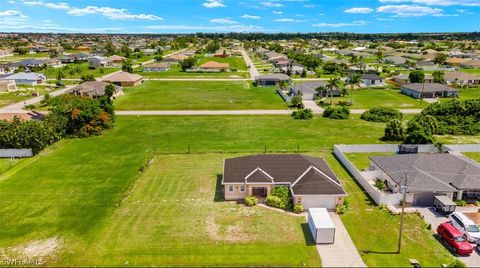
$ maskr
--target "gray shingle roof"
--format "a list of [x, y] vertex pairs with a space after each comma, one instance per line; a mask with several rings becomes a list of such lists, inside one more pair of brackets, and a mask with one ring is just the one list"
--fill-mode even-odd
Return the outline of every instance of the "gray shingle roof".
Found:
[[434, 83], [410, 83], [412, 84], [408, 84], [401, 86], [404, 88], [412, 90], [418, 92], [435, 92], [452, 91], [456, 91], [456, 89], [447, 86], [442, 84]]
[[377, 156], [369, 157], [372, 161], [399, 185], [404, 185], [405, 181], [405, 175], [408, 174], [407, 186], [410, 192], [441, 191], [455, 191], [458, 189], [480, 189], [480, 164], [460, 156], [449, 154], [432, 154], [413, 154], [389, 156]]

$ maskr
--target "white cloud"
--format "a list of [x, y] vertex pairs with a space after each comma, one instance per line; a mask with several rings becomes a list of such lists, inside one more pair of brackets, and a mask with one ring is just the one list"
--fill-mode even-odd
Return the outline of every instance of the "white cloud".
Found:
[[411, 3], [428, 5], [447, 6], [459, 5], [462, 6], [480, 6], [480, 1], [476, 0], [379, 0], [379, 2], [384, 3], [406, 3], [410, 2]]
[[211, 19], [210, 21], [211, 23], [226, 24], [236, 24], [239, 22], [229, 19], [231, 18], [217, 18], [215, 19]]
[[19, 11], [15, 10], [6, 10], [4, 11], [0, 11], [0, 18], [7, 19], [14, 19], [21, 20], [28, 19], [28, 16], [25, 15]]
[[374, 10], [372, 8], [364, 7], [353, 7], [355, 8], [350, 8], [343, 11], [346, 13], [351, 13], [366, 14], [370, 13]]
[[145, 14], [129, 14], [126, 9], [120, 9], [107, 7], [88, 6], [83, 8], [73, 8], [67, 12], [67, 14], [75, 16], [95, 15], [99, 15], [115, 20], [161, 20], [163, 19], [155, 15]]
[[221, 32], [247, 32], [260, 31], [260, 30], [264, 31], [264, 28], [260, 26], [250, 25], [242, 25], [236, 24], [238, 25], [230, 25], [214, 26], [192, 25], [157, 25], [145, 26], [144, 29], [155, 30], [161, 30], [182, 31], [198, 31]]
[[366, 21], [362, 21], [355, 21], [348, 23], [342, 23], [344, 22], [338, 23], [319, 23], [311, 25], [314, 27], [325, 28], [337, 28], [355, 26], [364, 26], [368, 24], [368, 22]]
[[284, 4], [268, 1], [264, 1], [266, 2], [260, 2], [261, 5], [268, 7], [282, 7], [283, 5]]
[[395, 16], [402, 17], [413, 17], [426, 16], [440, 14], [444, 11], [442, 9], [422, 6], [414, 5], [384, 5], [386, 6], [381, 6], [377, 8], [377, 12], [394, 14]]
[[207, 1], [202, 4], [202, 5], [207, 8], [214, 8], [225, 7], [225, 5], [222, 0], [205, 0]]
[[384, 18], [380, 17], [376, 19], [379, 21], [391, 21], [394, 19], [392, 18]]
[[245, 14], [241, 16], [241, 18], [248, 19], [261, 19], [261, 18], [260, 16], [252, 15]]
[[304, 22], [307, 20], [302, 20], [287, 18], [280, 18], [282, 19], [278, 19], [272, 20], [275, 22]]
[[23, 1], [22, 3], [27, 5], [34, 6], [41, 6], [46, 7], [51, 9], [64, 10], [69, 10], [71, 7], [67, 4], [69, 3], [61, 2], [57, 3], [40, 1]]
[[284, 13], [281, 11], [272, 11], [272, 13], [277, 15], [281, 15]]

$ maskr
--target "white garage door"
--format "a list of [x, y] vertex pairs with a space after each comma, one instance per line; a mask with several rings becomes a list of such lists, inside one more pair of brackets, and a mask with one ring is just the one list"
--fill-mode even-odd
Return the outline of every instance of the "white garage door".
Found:
[[334, 196], [302, 196], [302, 202], [305, 209], [312, 208], [320, 208], [335, 209], [336, 205], [336, 197]]
[[303, 93], [302, 98], [302, 100], [314, 100], [314, 94], [312, 93]]

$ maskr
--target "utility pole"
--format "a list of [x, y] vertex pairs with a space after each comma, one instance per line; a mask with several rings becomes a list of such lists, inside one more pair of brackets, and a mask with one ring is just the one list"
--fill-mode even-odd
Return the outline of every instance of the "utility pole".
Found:
[[401, 249], [401, 245], [403, 230], [403, 224], [404, 212], [406, 200], [406, 193], [407, 193], [406, 189], [408, 178], [408, 174], [409, 173], [405, 172], [405, 182], [403, 186], [401, 186], [401, 190], [403, 193], [402, 208], [401, 212], [400, 225], [399, 236], [397, 253], [400, 253]]

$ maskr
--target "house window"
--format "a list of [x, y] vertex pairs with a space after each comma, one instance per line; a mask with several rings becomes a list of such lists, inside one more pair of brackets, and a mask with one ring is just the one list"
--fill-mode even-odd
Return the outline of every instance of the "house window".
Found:
[[229, 189], [228, 187], [229, 191], [229, 192], [233, 192], [234, 190], [234, 189], [233, 185], [229, 185]]
[[245, 191], [245, 186], [241, 185], [243, 186], [240, 186], [240, 191], [243, 192]]

